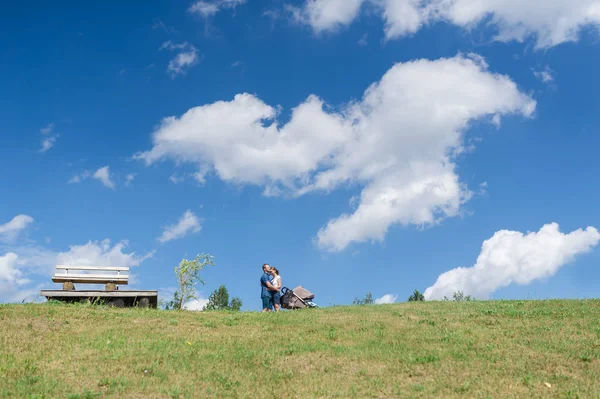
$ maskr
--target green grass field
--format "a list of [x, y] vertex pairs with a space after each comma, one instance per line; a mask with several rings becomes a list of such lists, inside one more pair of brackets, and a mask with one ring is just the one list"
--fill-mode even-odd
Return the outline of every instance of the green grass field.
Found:
[[0, 306], [0, 396], [4, 398], [82, 398], [110, 397], [131, 398], [243, 397], [254, 398], [458, 398], [600, 398], [600, 300], [574, 301], [427, 302], [390, 305], [336, 307], [283, 312], [278, 314], [210, 312], [204, 313], [110, 308], [87, 305], [37, 304]]

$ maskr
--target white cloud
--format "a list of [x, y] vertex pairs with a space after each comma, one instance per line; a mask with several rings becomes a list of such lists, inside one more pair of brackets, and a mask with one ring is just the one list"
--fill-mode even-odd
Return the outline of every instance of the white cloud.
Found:
[[135, 252], [127, 253], [123, 252], [129, 241], [121, 241], [111, 246], [111, 241], [107, 239], [100, 241], [90, 241], [83, 245], [71, 245], [68, 252], [61, 252], [56, 255], [56, 260], [57, 264], [87, 266], [113, 266], [132, 267], [140, 265], [143, 261], [153, 256], [153, 252], [147, 254], [139, 257]]
[[106, 187], [114, 190], [115, 188], [115, 183], [111, 180], [109, 166], [104, 166], [95, 171], [92, 177], [102, 182], [102, 184]]
[[[113, 180], [112, 181], [109, 166], [105, 166], [98, 169], [94, 172], [87, 170], [83, 171], [81, 174], [73, 176], [67, 183], [70, 184], [77, 184], [81, 182], [90, 178], [93, 178], [100, 181], [106, 187], [114, 190], [117, 187]], [[134, 173], [126, 176], [126, 183], [130, 183], [135, 176]], [[130, 178], [131, 175], [133, 178]]]
[[390, 304], [395, 303], [397, 299], [397, 295], [387, 294], [383, 296], [382, 297], [375, 300], [375, 304]]
[[600, 2], [596, 0], [506, 0], [502, 1], [496, 0], [306, 0], [301, 9], [296, 9], [293, 15], [295, 19], [311, 26], [315, 32], [330, 31], [351, 23], [358, 17], [360, 9], [364, 5], [379, 11], [385, 22], [385, 32], [388, 39], [398, 38], [418, 31], [422, 26], [438, 22], [449, 22], [468, 30], [486, 21], [498, 31], [494, 39], [500, 41], [523, 41], [530, 36], [535, 38], [537, 48], [545, 48], [571, 41], [577, 41], [580, 30], [585, 26], [600, 28]]
[[185, 177], [178, 176], [175, 174], [174, 174], [169, 177], [169, 179], [170, 181], [175, 184], [178, 184], [184, 181], [185, 179]]
[[170, 51], [183, 50], [187, 49], [190, 46], [188, 42], [184, 42], [179, 44], [175, 43], [174, 43], [170, 40], [165, 42], [164, 42], [159, 49], [160, 50], [165, 50], [165, 49]]
[[188, 12], [198, 14], [205, 18], [214, 16], [215, 15], [222, 10], [229, 9], [233, 9], [238, 6], [246, 3], [248, 0], [201, 0], [195, 2], [189, 7]]
[[49, 123], [47, 126], [41, 129], [40, 128], [40, 133], [42, 133], [44, 135], [48, 135], [52, 133], [54, 129], [54, 123]]
[[183, 306], [184, 310], [195, 311], [202, 311], [204, 308], [208, 303], [208, 299], [202, 298], [198, 297], [200, 298], [191, 301], [187, 303]]
[[0, 225], [0, 242], [9, 242], [13, 240], [17, 237], [19, 233], [26, 229], [35, 220], [30, 216], [22, 214], [16, 216], [11, 220], [4, 224]]
[[552, 70], [548, 67], [541, 71], [533, 71], [535, 77], [539, 80], [544, 83], [550, 83], [554, 81], [554, 78], [552, 74]]
[[167, 72], [174, 78], [178, 75], [183, 75], [198, 62], [199, 58], [197, 49], [192, 45], [186, 42], [178, 44], [168, 41], [161, 45], [159, 50], [178, 51], [178, 54], [172, 59], [170, 61], [167, 68]]
[[211, 3], [204, 1], [198, 1], [193, 3], [188, 10], [189, 12], [201, 14], [204, 17], [208, 17], [213, 16], [218, 13], [220, 9], [216, 3]]
[[136, 176], [136, 174], [132, 173], [131, 174], [127, 174], [125, 180], [125, 185], [130, 185], [132, 183]]
[[504, 230], [496, 232], [492, 237], [484, 242], [479, 256], [475, 265], [471, 267], [458, 267], [440, 275], [434, 285], [426, 289], [424, 295], [427, 300], [441, 299], [445, 296], [450, 298], [454, 292], [461, 291], [466, 295], [471, 295], [478, 299], [485, 299], [498, 289], [514, 283], [521, 285], [526, 285], [536, 280], [551, 277], [563, 266], [574, 261], [577, 256], [590, 251], [600, 242], [600, 234], [596, 228], [589, 227], [584, 230], [579, 229], [568, 234], [560, 233], [558, 224], [552, 223], [543, 226], [539, 231], [526, 234], [520, 232]]
[[10, 252], [0, 257], [0, 282], [7, 283], [13, 283], [17, 285], [27, 284], [28, 280], [22, 278], [22, 273], [17, 267], [18, 255], [12, 252]]
[[41, 144], [40, 152], [45, 152], [49, 150], [49, 149], [53, 147], [59, 135], [54, 133], [54, 123], [49, 123], [45, 128], [40, 129], [40, 133], [45, 137], [42, 139]]
[[297, 22], [310, 25], [317, 33], [325, 31], [330, 31], [349, 24], [358, 16], [361, 6], [364, 0], [307, 0], [305, 4], [302, 8], [288, 7], [291, 12], [293, 17]]
[[86, 170], [87, 171], [85, 171], [78, 175], [73, 176], [67, 183], [70, 184], [77, 184], [87, 179], [92, 176], [92, 173], [91, 172]]
[[45, 138], [42, 140], [42, 148], [41, 146], [40, 152], [45, 152], [54, 146], [57, 138], [55, 135], [55, 137], [51, 137]]
[[169, 62], [167, 70], [171, 75], [173, 77], [184, 74], [193, 66], [197, 63], [198, 59], [198, 55], [197, 50], [192, 46], [189, 51], [185, 51], [180, 53], [176, 55], [176, 57]]
[[149, 151], [135, 155], [149, 164], [165, 158], [198, 164], [198, 177], [213, 171], [222, 180], [239, 184], [253, 184], [265, 187], [265, 195], [299, 195], [318, 190], [326, 193], [340, 186], [351, 184], [365, 187], [355, 210], [329, 222], [317, 235], [317, 242], [322, 248], [333, 251], [342, 250], [350, 243], [384, 239], [387, 229], [394, 224], [430, 225], [458, 214], [460, 206], [471, 197], [471, 193], [456, 174], [453, 156], [463, 145], [463, 133], [474, 120], [500, 121], [500, 116], [513, 114], [532, 115], [536, 105], [534, 100], [519, 91], [515, 83], [505, 76], [490, 73], [480, 56], [458, 56], [450, 59], [424, 60], [395, 64], [380, 80], [369, 87], [360, 101], [346, 104], [338, 112], [328, 108], [321, 99], [313, 95], [293, 110], [291, 120], [281, 127], [276, 120], [278, 109], [249, 94], [238, 94], [230, 102], [222, 101], [190, 109], [180, 117], [166, 117], [153, 135], [154, 147]]
[[201, 231], [201, 222], [195, 214], [191, 211], [187, 210], [184, 214], [179, 220], [177, 224], [171, 225], [166, 227], [162, 234], [158, 239], [159, 242], [164, 243], [176, 239], [182, 238], [190, 232], [195, 233]]

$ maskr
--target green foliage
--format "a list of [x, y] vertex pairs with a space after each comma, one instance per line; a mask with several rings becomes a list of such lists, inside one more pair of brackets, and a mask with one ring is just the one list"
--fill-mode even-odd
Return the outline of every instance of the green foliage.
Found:
[[416, 301], [425, 301], [424, 295], [417, 290], [415, 290], [411, 296], [408, 299], [409, 302]]
[[178, 282], [179, 289], [175, 292], [174, 297], [172, 302], [168, 304], [169, 308], [178, 310], [182, 309], [184, 304], [194, 299], [197, 299], [195, 287], [198, 283], [204, 285], [205, 283], [200, 277], [200, 272], [207, 266], [213, 266], [215, 265], [213, 261], [214, 257], [208, 254], [198, 254], [194, 260], [183, 259], [174, 269]]
[[242, 302], [240, 298], [236, 297], [235, 297], [231, 300], [230, 305], [230, 309], [233, 311], [240, 311], [242, 306]]
[[[469, 295], [464, 295], [463, 291], [457, 291], [453, 293], [452, 297], [452, 301], [457, 302], [464, 302], [473, 301], [476, 299], [475, 298]], [[445, 296], [444, 297], [443, 301], [450, 301], [450, 299]]]
[[353, 300], [353, 304], [356, 305], [370, 305], [374, 303], [371, 292], [368, 292], [365, 296], [364, 298], [358, 298], [358, 297]]
[[176, 291], [175, 292], [173, 296], [173, 299], [168, 301], [166, 300], [161, 300], [160, 305], [160, 306], [166, 310], [174, 310], [178, 309], [178, 306], [180, 302], [179, 293], [180, 292]]
[[229, 300], [229, 296], [227, 288], [223, 284], [219, 288], [214, 291], [210, 296], [207, 304], [204, 308], [204, 310], [227, 310], [240, 311], [242, 304], [241, 298], [232, 298], [231, 303]]

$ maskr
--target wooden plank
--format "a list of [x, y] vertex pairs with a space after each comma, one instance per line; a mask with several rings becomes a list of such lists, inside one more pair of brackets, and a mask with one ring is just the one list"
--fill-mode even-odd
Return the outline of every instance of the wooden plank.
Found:
[[108, 283], [112, 282], [117, 284], [124, 285], [128, 285], [128, 280], [121, 278], [105, 278], [107, 277], [99, 278], [77, 277], [75, 278], [71, 276], [54, 276], [52, 279], [53, 282], [58, 283], [70, 282], [77, 283], [84, 283], [93, 284]]
[[71, 277], [76, 278], [105, 278], [128, 279], [129, 275], [106, 274], [99, 274], [90, 273], [86, 274], [82, 273], [75, 273], [71, 274], [55, 274], [54, 277], [67, 278]]
[[158, 296], [158, 291], [138, 290], [128, 290], [106, 291], [93, 290], [79, 291], [48, 290], [41, 290], [40, 295], [47, 298], [56, 297], [154, 297]]
[[65, 270], [93, 270], [116, 271], [129, 271], [129, 267], [122, 267], [100, 266], [74, 266], [62, 265], [58, 265], [57, 264], [56, 269]]

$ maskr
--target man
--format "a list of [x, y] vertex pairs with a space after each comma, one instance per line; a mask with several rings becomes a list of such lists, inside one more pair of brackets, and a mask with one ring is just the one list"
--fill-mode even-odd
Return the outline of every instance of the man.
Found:
[[261, 291], [262, 308], [262, 312], [270, 312], [273, 308], [273, 294], [276, 290], [271, 283], [271, 279], [270, 268], [269, 264], [266, 263], [262, 265], [263, 274], [260, 279]]

